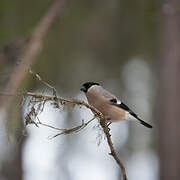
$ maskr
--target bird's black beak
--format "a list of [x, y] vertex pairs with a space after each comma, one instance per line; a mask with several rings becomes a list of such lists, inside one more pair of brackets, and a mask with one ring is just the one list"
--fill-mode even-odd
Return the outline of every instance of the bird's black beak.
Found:
[[81, 91], [86, 92], [86, 89], [83, 85], [80, 89]]

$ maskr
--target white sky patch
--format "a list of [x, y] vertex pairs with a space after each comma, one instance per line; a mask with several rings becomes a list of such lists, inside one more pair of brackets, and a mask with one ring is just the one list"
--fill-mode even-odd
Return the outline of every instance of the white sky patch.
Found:
[[[123, 69], [122, 73], [122, 77], [125, 84], [126, 91], [126, 96], [128, 97], [129, 101], [129, 107], [137, 114], [139, 118], [150, 124], [153, 124], [151, 114], [152, 114], [153, 106], [152, 107], [154, 95], [153, 97], [154, 88], [156, 88], [154, 80], [153, 73], [146, 62], [140, 59], [133, 59], [127, 63]], [[133, 141], [132, 147], [137, 148], [141, 146], [148, 146], [148, 144], [152, 139], [152, 133], [153, 129], [147, 131], [147, 128], [143, 127], [143, 129], [141, 125], [137, 125], [132, 127], [134, 128], [132, 139], [133, 137], [132, 143]]]
[[[136, 104], [136, 113], [141, 116], [142, 115], [146, 117], [148, 117], [150, 114], [149, 110], [150, 110], [153, 96], [154, 89], [156, 88], [153, 75], [150, 68], [149, 68], [147, 63], [140, 59], [134, 59], [130, 61], [124, 66], [122, 73], [122, 77], [125, 84], [127, 94], [125, 95], [130, 98], [132, 103], [135, 107]], [[130, 108], [135, 111], [135, 109], [133, 108], [134, 109]]]
[[[91, 156], [84, 156], [84, 153], [81, 157], [79, 156], [74, 156], [69, 164], [69, 169], [71, 169], [71, 173], [73, 174], [73, 179], [76, 180], [109, 180], [111, 179], [116, 180], [118, 177], [117, 171], [118, 169], [117, 165], [114, 162], [113, 164], [109, 158], [109, 160], [95, 157]], [[104, 156], [108, 156], [106, 155], [104, 154]]]
[[158, 179], [158, 175], [159, 167], [157, 155], [151, 151], [143, 151], [145, 152], [140, 151], [139, 153], [134, 153], [132, 157], [128, 162], [126, 165], [127, 169], [128, 179], [131, 180], [137, 179], [140, 180], [156, 180]]

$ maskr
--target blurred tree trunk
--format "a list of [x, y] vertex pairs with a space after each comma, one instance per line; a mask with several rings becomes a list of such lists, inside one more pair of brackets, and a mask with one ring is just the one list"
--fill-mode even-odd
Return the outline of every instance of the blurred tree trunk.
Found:
[[21, 142], [18, 146], [18, 147], [12, 149], [12, 152], [14, 149], [14, 153], [13, 151], [12, 154], [10, 154], [8, 158], [3, 162], [2, 161], [1, 175], [2, 179], [11, 180], [22, 180], [23, 178], [23, 174], [22, 161], [23, 141], [21, 141]]
[[[4, 160], [0, 163], [2, 164], [0, 171], [0, 179], [13, 180], [22, 180], [23, 178], [23, 172], [22, 163], [23, 163], [22, 159], [23, 151], [23, 147], [25, 140], [25, 139], [22, 133], [23, 126], [22, 119], [19, 118], [19, 126], [18, 131], [14, 134], [15, 142], [7, 148], [7, 153], [5, 158], [4, 156]], [[8, 143], [10, 143], [9, 141]]]
[[160, 178], [163, 180], [180, 180], [180, 0], [165, 0], [162, 9], [161, 44], [162, 49], [161, 50], [160, 78], [159, 95], [159, 107], [160, 111], [158, 112], [159, 120], [159, 143], [160, 165]]

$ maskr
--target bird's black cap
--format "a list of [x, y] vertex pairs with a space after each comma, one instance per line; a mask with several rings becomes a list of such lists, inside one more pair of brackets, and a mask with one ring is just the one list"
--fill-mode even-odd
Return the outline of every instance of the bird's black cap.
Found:
[[93, 82], [87, 82], [82, 85], [80, 90], [86, 93], [91, 86], [96, 85], [101, 85], [99, 83]]

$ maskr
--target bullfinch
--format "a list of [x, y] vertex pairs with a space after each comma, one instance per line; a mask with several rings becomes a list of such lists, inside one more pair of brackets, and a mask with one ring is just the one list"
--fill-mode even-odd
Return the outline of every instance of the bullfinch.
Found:
[[87, 82], [83, 84], [80, 90], [84, 92], [87, 98], [89, 104], [93, 106], [99, 110], [104, 116], [106, 120], [110, 122], [114, 122], [120, 120], [132, 120], [139, 121], [140, 123], [148, 128], [152, 128], [153, 127], [149, 124], [140, 119], [131, 109], [117, 98], [117, 97], [106, 90], [98, 83], [92, 82]]

